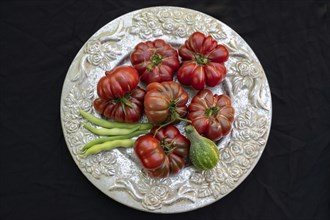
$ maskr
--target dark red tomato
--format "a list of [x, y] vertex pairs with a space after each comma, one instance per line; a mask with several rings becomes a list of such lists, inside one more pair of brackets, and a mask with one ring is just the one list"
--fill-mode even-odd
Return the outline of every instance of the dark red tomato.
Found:
[[160, 145], [160, 141], [149, 134], [150, 135], [145, 135], [141, 136], [135, 141], [134, 145], [134, 149], [135, 153], [145, 169], [148, 171], [154, 171], [158, 169], [165, 169], [165, 173], [156, 173], [160, 176], [168, 176], [169, 174], [169, 166], [168, 159], [163, 149]]
[[193, 98], [188, 108], [189, 112], [187, 118], [191, 120], [192, 124], [198, 132], [200, 134], [214, 141], [218, 140], [222, 137], [228, 134], [231, 129], [232, 123], [234, 119], [234, 109], [231, 105], [231, 101], [229, 97], [225, 95], [213, 95], [211, 91], [207, 89], [205, 89], [198, 92]]
[[211, 36], [206, 36], [199, 32], [194, 32], [186, 41], [184, 45], [179, 48], [179, 54], [181, 57], [183, 62], [177, 73], [177, 77], [180, 82], [185, 85], [191, 85], [194, 89], [199, 90], [204, 89], [205, 85], [212, 87], [217, 85], [225, 78], [226, 74], [226, 69], [223, 63], [228, 60], [229, 54], [228, 50], [222, 45], [217, 43]]
[[155, 127], [152, 129], [150, 134], [139, 137], [136, 141], [134, 145], [134, 150], [137, 156], [141, 162], [146, 171], [152, 176], [157, 177], [166, 177], [169, 175], [178, 173], [184, 166], [186, 159], [189, 155], [190, 141], [182, 135], [176, 127], [171, 125], [158, 129], [158, 127]]
[[184, 120], [182, 117], [186, 115], [187, 111], [187, 107], [186, 104], [188, 100], [188, 93], [183, 89], [181, 85], [173, 81], [168, 82], [164, 82], [160, 83], [154, 82], [148, 85], [146, 90], [147, 90], [144, 101], [144, 110], [149, 121], [154, 124], [159, 125], [165, 123], [170, 123], [174, 122], [178, 120]]
[[137, 86], [139, 81], [138, 72], [133, 67], [125, 66], [119, 66], [110, 71], [107, 71], [103, 77], [99, 81], [97, 85], [97, 91], [99, 98], [95, 99], [93, 104], [96, 111], [108, 118], [110, 118], [116, 121], [125, 122], [137, 122], [141, 118], [143, 111], [143, 103], [145, 91]]
[[147, 84], [153, 82], [172, 81], [174, 72], [179, 68], [180, 64], [178, 57], [178, 53], [172, 46], [168, 44], [163, 40], [158, 39], [154, 41], [140, 42], [142, 43], [137, 44], [130, 56], [131, 64], [137, 69], [141, 76], [141, 81]]

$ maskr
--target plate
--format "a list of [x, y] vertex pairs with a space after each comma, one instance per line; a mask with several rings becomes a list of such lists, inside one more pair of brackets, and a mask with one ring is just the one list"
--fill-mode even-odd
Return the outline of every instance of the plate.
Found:
[[[271, 96], [269, 86], [263, 68], [253, 51], [241, 37], [229, 27], [220, 21], [206, 14], [190, 9], [175, 7], [151, 7], [131, 12], [115, 19], [96, 32], [83, 46], [74, 59], [67, 73], [63, 86], [61, 101], [61, 121], [64, 135], [69, 151], [78, 167], [92, 184], [111, 198], [123, 204], [136, 209], [148, 212], [165, 213], [175, 213], [191, 211], [212, 204], [225, 196], [237, 187], [249, 174], [253, 169], [261, 156], [266, 144], [270, 130], [272, 110]], [[199, 31], [211, 36], [220, 43], [226, 46], [230, 54], [229, 59], [225, 64], [228, 74], [222, 84], [211, 89], [216, 94], [224, 93], [230, 96], [235, 110], [235, 118], [231, 133], [217, 142], [220, 153], [220, 161], [214, 169], [207, 171], [200, 171], [191, 166], [186, 167], [177, 175], [161, 179], [152, 178], [144, 173], [132, 149], [116, 149], [104, 152], [83, 159], [78, 154], [83, 145], [97, 137], [84, 128], [82, 124], [84, 120], [79, 113], [79, 108], [100, 117], [93, 109], [92, 102], [97, 97], [96, 90], [96, 84], [105, 71], [120, 65], [130, 65], [129, 55], [133, 48], [140, 42], [160, 38], [177, 48], [195, 31]], [[192, 88], [184, 87], [191, 97], [197, 93]], [[183, 132], [183, 123], [176, 125]]]

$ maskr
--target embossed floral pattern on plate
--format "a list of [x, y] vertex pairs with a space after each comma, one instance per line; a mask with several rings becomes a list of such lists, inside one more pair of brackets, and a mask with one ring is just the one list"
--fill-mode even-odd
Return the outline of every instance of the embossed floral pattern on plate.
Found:
[[[78, 167], [96, 187], [113, 199], [126, 205], [144, 211], [162, 213], [173, 213], [184, 212], [200, 208], [215, 202], [235, 189], [246, 177], [251, 172], [258, 161], [265, 147], [269, 133], [272, 113], [270, 91], [265, 74], [256, 56], [246, 43], [237, 33], [221, 22], [203, 13], [184, 8], [170, 7], [151, 7], [126, 14], [107, 24], [91, 37], [78, 53], [69, 70], [63, 86], [61, 102], [61, 119], [64, 136], [70, 152]], [[196, 31], [200, 31], [213, 37], [228, 48], [230, 55], [227, 65], [228, 75], [222, 85], [210, 89], [215, 93], [225, 93], [231, 96], [236, 115], [232, 130], [228, 136], [217, 142], [220, 151], [220, 161], [214, 169], [205, 171], [196, 170], [193, 166], [188, 166], [177, 175], [162, 179], [156, 179], [149, 176], [143, 171], [132, 149], [115, 149], [84, 158], [80, 157], [79, 150], [88, 142], [98, 137], [85, 129], [82, 124], [87, 122], [79, 115], [79, 108], [99, 116], [93, 111], [92, 102], [97, 95], [95, 89], [98, 79], [108, 70], [118, 65], [130, 65], [128, 58], [131, 49], [139, 42], [157, 38], [164, 38], [177, 47], [185, 41], [189, 35]], [[190, 88], [185, 88], [191, 97], [197, 93]], [[183, 132], [184, 123], [179, 123], [178, 128]]]

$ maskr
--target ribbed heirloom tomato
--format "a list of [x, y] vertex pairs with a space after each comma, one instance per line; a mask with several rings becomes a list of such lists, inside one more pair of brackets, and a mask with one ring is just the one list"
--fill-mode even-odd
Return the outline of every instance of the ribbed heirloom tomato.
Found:
[[156, 39], [158, 40], [152, 41], [142, 42], [137, 44], [130, 56], [131, 64], [137, 69], [141, 76], [141, 81], [147, 84], [153, 82], [172, 81], [174, 72], [179, 68], [180, 64], [178, 56], [178, 52], [170, 45], [161, 39]]
[[187, 92], [183, 89], [181, 85], [174, 81], [170, 81], [168, 82], [161, 82], [163, 83], [154, 82], [148, 85], [146, 89], [147, 91], [144, 100], [144, 110], [149, 121], [154, 124], [159, 125], [165, 123], [169, 124], [179, 120], [186, 121], [182, 117], [186, 115], [187, 111], [187, 107], [186, 104], [188, 100], [188, 96]]
[[145, 169], [151, 176], [158, 177], [166, 177], [171, 174], [175, 174], [179, 172], [185, 165], [185, 161], [189, 154], [190, 141], [182, 135], [176, 127], [172, 125], [170, 125], [161, 128], [155, 127], [152, 129], [150, 134], [139, 137], [136, 141], [134, 145], [134, 149], [135, 153]]
[[125, 122], [137, 122], [141, 118], [143, 111], [143, 103], [145, 91], [137, 86], [139, 81], [139, 76], [137, 71], [133, 67], [127, 66], [120, 66], [115, 68], [110, 71], [105, 72], [105, 76], [100, 79], [97, 85], [97, 93], [99, 97], [94, 102], [94, 107], [96, 111], [108, 118], [110, 118], [116, 121]]
[[195, 32], [186, 40], [184, 45], [179, 48], [179, 54], [181, 57], [183, 62], [177, 73], [177, 77], [180, 82], [185, 85], [191, 85], [194, 89], [198, 90], [202, 90], [206, 85], [212, 87], [217, 85], [225, 78], [226, 74], [226, 69], [223, 63], [228, 60], [229, 55], [228, 51], [224, 46], [219, 44], [210, 36], [206, 36], [199, 32]]
[[215, 141], [228, 134], [231, 128], [234, 117], [234, 110], [231, 104], [230, 98], [226, 95], [213, 95], [211, 91], [207, 89], [205, 89], [198, 92], [193, 98], [188, 108], [189, 112], [187, 118], [191, 120], [192, 124], [199, 133], [212, 140]]

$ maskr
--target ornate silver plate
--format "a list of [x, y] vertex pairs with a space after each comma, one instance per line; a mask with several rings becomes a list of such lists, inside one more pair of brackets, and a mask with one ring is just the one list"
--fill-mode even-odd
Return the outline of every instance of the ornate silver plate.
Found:
[[[254, 53], [244, 40], [235, 32], [225, 24], [203, 13], [189, 9], [174, 7], [152, 7], [131, 12], [112, 21], [100, 29], [85, 43], [76, 56], [69, 69], [63, 86], [61, 102], [61, 119], [63, 131], [68, 148], [78, 167], [97, 188], [113, 199], [130, 207], [148, 212], [165, 213], [172, 213], [185, 212], [206, 206], [219, 200], [233, 190], [246, 178], [256, 165], [265, 147], [270, 130], [272, 111], [271, 97], [268, 83], [263, 69]], [[79, 107], [100, 117], [93, 111], [92, 102], [97, 96], [96, 91], [96, 84], [105, 71], [119, 65], [130, 65], [129, 55], [135, 45], [142, 41], [153, 40], [160, 37], [177, 48], [195, 31], [199, 31], [209, 35], [228, 48], [230, 55], [229, 59], [225, 64], [227, 68], [227, 76], [222, 84], [212, 89], [213, 93], [225, 93], [231, 97], [236, 113], [233, 128], [230, 134], [217, 143], [220, 150], [220, 161], [216, 167], [209, 171], [200, 171], [191, 166], [185, 168], [177, 175], [162, 179], [151, 178], [143, 172], [132, 149], [116, 149], [85, 158], [81, 158], [78, 153], [84, 144], [97, 137], [81, 126], [84, 121], [78, 113]], [[197, 92], [188, 87], [185, 87], [191, 97]], [[177, 126], [183, 132], [183, 123]]]

